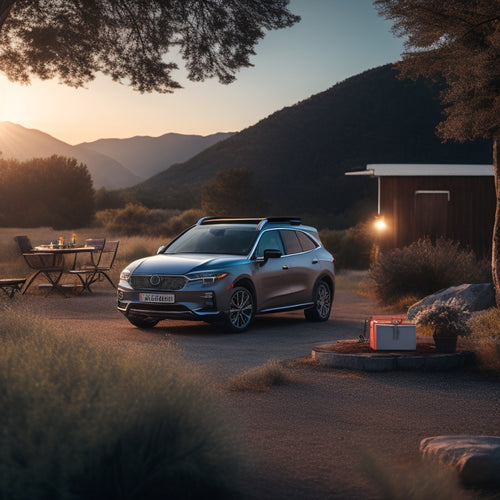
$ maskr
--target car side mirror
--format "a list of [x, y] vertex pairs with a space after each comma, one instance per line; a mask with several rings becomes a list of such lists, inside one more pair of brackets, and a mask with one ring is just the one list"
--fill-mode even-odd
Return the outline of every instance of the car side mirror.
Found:
[[280, 250], [274, 249], [267, 249], [265, 250], [264, 251], [264, 257], [263, 264], [264, 264], [270, 259], [280, 258], [282, 256], [282, 252]]
[[166, 248], [166, 245], [163, 245], [159, 247], [157, 251], [157, 254], [162, 254]]

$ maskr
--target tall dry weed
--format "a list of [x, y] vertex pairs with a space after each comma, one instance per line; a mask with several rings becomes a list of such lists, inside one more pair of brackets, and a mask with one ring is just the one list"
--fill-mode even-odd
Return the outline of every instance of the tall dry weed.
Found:
[[17, 312], [4, 305], [0, 320], [0, 412], [2, 419], [0, 438], [0, 498], [22, 500], [55, 499], [131, 499], [231, 497], [235, 493], [240, 456], [232, 442], [232, 433], [222, 420], [215, 395], [200, 377], [177, 362], [175, 354], [159, 347], [155, 354], [148, 355], [98, 348], [74, 333], [70, 337], [53, 322], [32, 315], [29, 311]]

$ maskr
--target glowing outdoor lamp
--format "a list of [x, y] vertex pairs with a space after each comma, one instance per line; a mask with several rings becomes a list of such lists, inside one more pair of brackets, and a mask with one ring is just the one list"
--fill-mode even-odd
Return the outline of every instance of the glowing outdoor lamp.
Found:
[[385, 231], [387, 228], [387, 224], [382, 218], [378, 218], [375, 222], [374, 225], [376, 230], [380, 232]]

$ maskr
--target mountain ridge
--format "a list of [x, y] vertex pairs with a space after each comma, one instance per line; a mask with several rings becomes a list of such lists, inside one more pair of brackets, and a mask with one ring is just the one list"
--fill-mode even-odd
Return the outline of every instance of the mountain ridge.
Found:
[[[253, 173], [255, 188], [263, 199], [269, 202], [268, 212], [277, 214], [284, 213], [321, 214], [336, 217], [348, 211], [356, 211], [359, 205], [368, 202], [373, 206], [376, 199], [376, 181], [365, 177], [345, 176], [345, 172], [364, 169], [370, 163], [491, 163], [491, 144], [487, 141], [476, 141], [469, 143], [442, 143], [435, 133], [435, 128], [442, 118], [442, 108], [439, 101], [440, 85], [420, 79], [416, 81], [398, 79], [394, 68], [390, 64], [371, 69], [340, 82], [326, 90], [273, 113], [256, 124], [205, 150], [184, 163], [175, 165], [130, 189], [139, 199], [148, 204], [160, 199], [165, 207], [189, 208], [196, 205], [201, 188], [213, 179], [218, 172], [235, 167], [245, 167]], [[185, 206], [179, 205], [185, 199]]]
[[23, 161], [38, 157], [47, 157], [55, 154], [57, 155], [73, 157], [86, 165], [93, 179], [95, 188], [120, 189], [136, 185], [160, 171], [164, 171], [171, 165], [188, 159], [207, 147], [234, 134], [232, 133], [218, 133], [205, 136], [168, 133], [158, 137], [144, 136], [135, 136], [131, 138], [119, 139], [111, 138], [71, 145], [37, 129], [29, 128], [8, 121], [0, 122], [0, 151], [4, 159], [12, 158]]

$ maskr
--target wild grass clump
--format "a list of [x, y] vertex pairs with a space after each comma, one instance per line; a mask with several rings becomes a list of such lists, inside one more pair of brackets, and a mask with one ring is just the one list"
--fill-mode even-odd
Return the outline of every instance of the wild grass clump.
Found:
[[223, 424], [214, 395], [191, 373], [178, 363], [172, 353], [159, 348], [155, 355], [126, 354], [93, 346], [77, 335], [57, 330], [55, 323], [35, 317], [27, 311], [21, 314], [4, 307], [0, 322], [0, 413], [2, 417], [0, 440], [0, 498], [21, 500], [118, 499], [197, 498], [227, 498], [235, 496], [240, 457], [230, 439], [229, 427]]
[[462, 249], [459, 243], [441, 238], [434, 243], [426, 237], [402, 249], [397, 249], [380, 254], [376, 262], [371, 265], [367, 280], [367, 285], [381, 305], [391, 305], [401, 301], [405, 297], [410, 296], [420, 299], [441, 289], [456, 285], [467, 283], [478, 283], [491, 282], [491, 262], [477, 259], [473, 251]]
[[264, 392], [269, 390], [274, 386], [279, 386], [292, 384], [295, 380], [278, 360], [268, 360], [264, 365], [252, 368], [232, 379], [229, 383], [228, 388], [232, 391], [245, 391]]
[[495, 307], [484, 311], [478, 312], [472, 316], [468, 323], [471, 334], [467, 340], [467, 347], [475, 353], [476, 358], [479, 368], [491, 374], [500, 375], [500, 310]]
[[471, 500], [477, 497], [461, 487], [458, 475], [455, 471], [443, 467], [431, 461], [411, 466], [401, 466], [389, 464], [382, 460], [373, 456], [363, 456], [362, 467], [364, 473], [377, 487], [380, 492], [380, 498], [387, 500], [426, 500], [430, 499], [437, 500]]

